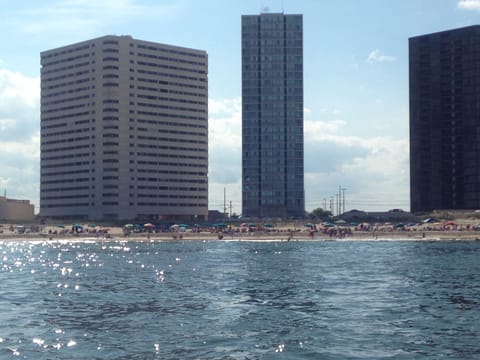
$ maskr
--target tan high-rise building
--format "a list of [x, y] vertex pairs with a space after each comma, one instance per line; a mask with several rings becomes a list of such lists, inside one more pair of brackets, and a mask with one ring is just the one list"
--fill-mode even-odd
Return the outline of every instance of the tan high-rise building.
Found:
[[47, 51], [41, 53], [41, 176], [40, 213], [41, 217], [104, 220], [151, 219], [206, 219], [208, 212], [208, 56], [204, 51], [137, 40], [129, 36], [106, 36]]

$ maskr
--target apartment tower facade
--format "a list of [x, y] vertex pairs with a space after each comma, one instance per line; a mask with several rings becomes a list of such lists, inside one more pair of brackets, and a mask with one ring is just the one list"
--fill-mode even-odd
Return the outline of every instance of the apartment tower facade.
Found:
[[40, 213], [41, 217], [101, 220], [154, 219], [206, 219], [208, 212], [208, 56], [204, 51], [137, 40], [129, 36], [106, 36], [47, 51], [41, 53], [41, 150]]
[[409, 38], [410, 123], [410, 166], [411, 188], [411, 212], [422, 212], [437, 209], [480, 209], [480, 25], [462, 28]]
[[264, 218], [282, 218], [301, 217], [305, 216], [304, 169], [303, 98], [303, 15], [286, 15], [282, 13], [263, 13], [259, 15], [243, 15], [241, 23], [242, 29], [242, 215], [247, 217]]

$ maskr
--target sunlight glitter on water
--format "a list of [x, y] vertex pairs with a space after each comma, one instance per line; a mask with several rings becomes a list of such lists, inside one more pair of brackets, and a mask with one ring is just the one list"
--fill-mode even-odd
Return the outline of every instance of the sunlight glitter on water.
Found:
[[420, 353], [423, 359], [436, 359], [441, 355], [462, 359], [474, 359], [480, 348], [478, 342], [480, 307], [476, 292], [480, 285], [480, 243], [336, 242], [327, 243], [317, 242], [274, 243], [256, 242], [146, 242], [38, 243], [0, 244], [0, 355], [37, 359], [126, 358], [268, 358], [276, 355], [291, 358], [388, 358], [417, 359]]
[[43, 339], [39, 338], [35, 338], [31, 341], [35, 344], [41, 347], [43, 347], [43, 346], [45, 342]]
[[67, 347], [71, 347], [77, 345], [76, 341], [72, 340], [70, 340], [69, 342], [68, 340]]

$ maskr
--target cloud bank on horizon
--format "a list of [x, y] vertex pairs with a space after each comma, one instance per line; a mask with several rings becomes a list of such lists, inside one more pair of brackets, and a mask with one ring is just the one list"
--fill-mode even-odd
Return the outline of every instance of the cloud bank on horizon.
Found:
[[[309, 109], [305, 109], [305, 178], [307, 210], [323, 206], [324, 199], [335, 193], [339, 185], [347, 188], [348, 193], [352, 193], [350, 203], [359, 205], [382, 206], [389, 205], [390, 201], [384, 200], [384, 196], [392, 191], [398, 199], [407, 197], [405, 184], [408, 180], [408, 141], [388, 137], [366, 138], [342, 135], [342, 130], [348, 123], [334, 117], [340, 115], [338, 110], [331, 110], [332, 120], [324, 121], [312, 119]], [[40, 136], [39, 131], [40, 103], [39, 78], [29, 78], [2, 68], [0, 74], [0, 148], [2, 155], [0, 159], [0, 188], [6, 190], [9, 197], [31, 200], [38, 208], [39, 200], [39, 182]], [[210, 203], [212, 208], [223, 209], [224, 201], [224, 188], [227, 193], [228, 208], [231, 200], [234, 213], [241, 214], [241, 98], [233, 99], [209, 100], [209, 183]], [[362, 194], [377, 194], [368, 198], [361, 198]], [[398, 191], [404, 188], [404, 194]]]
[[0, 160], [0, 187], [2, 195], [6, 193], [8, 197], [17, 197], [23, 199], [29, 199], [38, 204], [39, 180], [40, 139], [39, 132], [40, 102], [40, 78], [29, 78], [17, 72], [12, 72], [2, 68], [0, 63], [0, 151], [1, 155]]
[[[338, 193], [339, 187], [346, 188], [348, 208], [360, 207], [364, 209], [382, 208], [389, 209], [400, 203], [407, 210], [405, 201], [408, 197], [409, 170], [408, 139], [395, 139], [389, 136], [381, 137], [363, 137], [342, 135], [347, 123], [334, 117], [338, 115], [338, 109], [331, 112], [332, 119], [325, 121], [312, 119], [309, 109], [305, 109], [304, 133], [306, 206], [308, 211], [324, 206], [325, 201], [329, 202], [331, 197]], [[227, 193], [227, 210], [231, 199], [236, 209], [241, 209], [241, 98], [209, 101], [209, 141], [210, 175], [209, 182], [210, 202], [215, 208], [224, 209], [224, 188]]]

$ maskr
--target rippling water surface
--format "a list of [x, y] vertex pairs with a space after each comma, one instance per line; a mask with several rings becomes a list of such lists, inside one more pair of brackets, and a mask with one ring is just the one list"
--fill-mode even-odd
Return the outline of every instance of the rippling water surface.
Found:
[[51, 359], [415, 359], [478, 359], [480, 348], [480, 242], [188, 242], [78, 242], [74, 243], [14, 242], [0, 243], [0, 358]]

